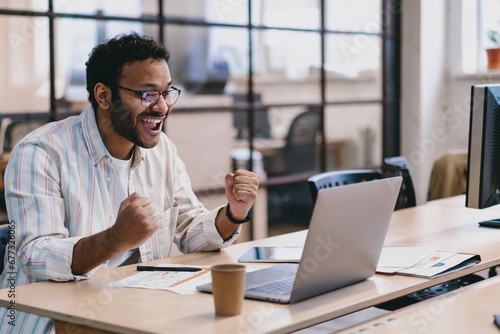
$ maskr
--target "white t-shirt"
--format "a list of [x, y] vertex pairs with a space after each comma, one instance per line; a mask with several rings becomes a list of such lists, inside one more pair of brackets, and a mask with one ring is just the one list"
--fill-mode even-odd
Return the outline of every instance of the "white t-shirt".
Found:
[[124, 160], [118, 159], [111, 157], [115, 170], [115, 174], [113, 194], [113, 213], [115, 220], [117, 216], [121, 203], [124, 200], [129, 196], [128, 191], [128, 182], [131, 165], [132, 161], [132, 157], [128, 160]]
[[[113, 213], [115, 221], [117, 217], [121, 203], [124, 200], [129, 196], [128, 185], [129, 175], [132, 161], [132, 157], [128, 160], [121, 160], [111, 157], [115, 170], [115, 174], [113, 194]], [[139, 258], [138, 250], [137, 248], [122, 253], [114, 257], [109, 260], [109, 268], [117, 267], [126, 264], [137, 263]]]

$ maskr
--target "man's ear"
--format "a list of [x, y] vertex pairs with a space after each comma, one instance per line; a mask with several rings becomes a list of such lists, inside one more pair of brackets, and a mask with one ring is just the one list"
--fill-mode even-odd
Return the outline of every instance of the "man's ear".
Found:
[[100, 108], [104, 109], [108, 109], [110, 108], [111, 100], [111, 89], [107, 86], [102, 83], [97, 83], [94, 88], [94, 95], [96, 100], [99, 105]]

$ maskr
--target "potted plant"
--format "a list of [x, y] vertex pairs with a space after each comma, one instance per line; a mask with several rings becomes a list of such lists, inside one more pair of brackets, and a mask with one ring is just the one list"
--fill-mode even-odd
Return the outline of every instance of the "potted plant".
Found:
[[496, 48], [490, 48], [486, 49], [487, 53], [488, 63], [488, 69], [500, 69], [500, 33], [496, 30], [488, 30], [487, 35], [490, 41], [494, 43], [495, 47]]

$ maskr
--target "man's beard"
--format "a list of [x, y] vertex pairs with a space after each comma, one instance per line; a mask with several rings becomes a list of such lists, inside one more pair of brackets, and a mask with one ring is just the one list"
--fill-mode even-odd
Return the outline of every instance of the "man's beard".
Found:
[[134, 120], [132, 114], [128, 108], [122, 105], [121, 101], [118, 99], [111, 102], [110, 115], [111, 121], [114, 131], [134, 144], [139, 146], [144, 147], [144, 144], [139, 138], [137, 126], [137, 120]]

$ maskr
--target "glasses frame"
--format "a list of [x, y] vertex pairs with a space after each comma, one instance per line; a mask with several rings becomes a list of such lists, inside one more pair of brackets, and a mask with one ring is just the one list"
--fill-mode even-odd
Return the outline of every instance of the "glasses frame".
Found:
[[[131, 92], [137, 95], [141, 100], [141, 105], [145, 107], [151, 107], [155, 106], [158, 102], [160, 98], [160, 96], [163, 96], [164, 101], [167, 106], [173, 106], [178, 100], [180, 96], [181, 92], [181, 90], [177, 88], [172, 86], [171, 88], [163, 92], [160, 92], [155, 90], [139, 91], [135, 90], [125, 87], [118, 85], [114, 85], [118, 88], [120, 88]], [[145, 100], [145, 94], [149, 92], [154, 92], [158, 93], [158, 96], [154, 102], [150, 102], [149, 105]], [[173, 103], [169, 104], [167, 101], [166, 97], [169, 93], [173, 92], [171, 91], [177, 92], [177, 97]]]

